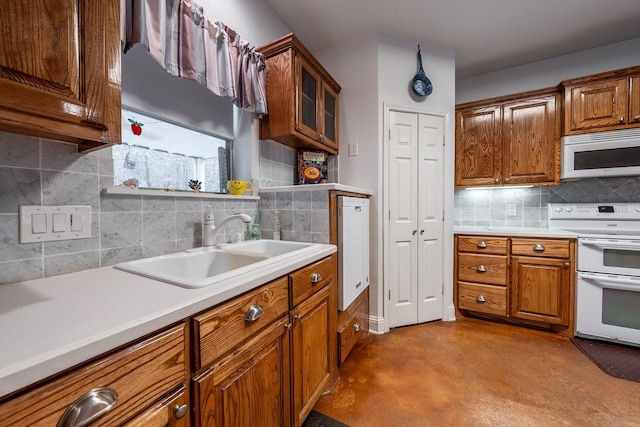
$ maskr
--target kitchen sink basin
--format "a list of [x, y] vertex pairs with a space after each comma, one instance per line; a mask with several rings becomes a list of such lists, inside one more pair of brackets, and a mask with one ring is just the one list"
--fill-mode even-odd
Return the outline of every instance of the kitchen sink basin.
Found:
[[179, 253], [159, 256], [116, 264], [114, 268], [184, 287], [189, 288], [201, 288], [262, 268], [294, 255], [299, 254], [318, 246], [317, 244], [297, 242], [262, 240], [256, 240], [216, 247], [199, 248]]

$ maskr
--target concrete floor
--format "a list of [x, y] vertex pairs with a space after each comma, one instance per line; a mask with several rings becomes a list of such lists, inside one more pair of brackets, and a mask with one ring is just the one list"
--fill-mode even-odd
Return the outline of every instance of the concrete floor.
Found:
[[395, 329], [385, 335], [369, 335], [360, 340], [340, 371], [340, 381], [331, 394], [323, 396], [314, 409], [353, 427], [468, 426], [589, 426], [606, 427], [640, 426], [640, 383], [615, 378], [604, 373], [576, 348], [568, 339], [546, 332], [470, 318], [461, 318], [454, 322], [437, 322]]

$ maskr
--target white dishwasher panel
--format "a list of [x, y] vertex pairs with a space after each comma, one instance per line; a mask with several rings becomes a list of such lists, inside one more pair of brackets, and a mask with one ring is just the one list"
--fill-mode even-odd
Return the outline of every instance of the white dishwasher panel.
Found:
[[369, 199], [343, 196], [338, 196], [338, 252], [339, 274], [339, 310], [344, 311], [369, 285]]

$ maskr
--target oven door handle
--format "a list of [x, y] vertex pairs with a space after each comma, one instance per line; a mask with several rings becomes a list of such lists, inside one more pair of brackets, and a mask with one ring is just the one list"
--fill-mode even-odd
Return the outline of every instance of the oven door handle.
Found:
[[591, 239], [581, 238], [578, 243], [587, 246], [593, 246], [602, 248], [619, 249], [636, 249], [640, 250], [640, 242], [633, 241], [617, 240], [613, 242], [605, 240]]
[[621, 276], [616, 276], [614, 277], [605, 275], [580, 272], [578, 274], [578, 279], [586, 280], [588, 281], [600, 283], [605, 283], [613, 285], [617, 289], [637, 291], [640, 291], [640, 279], [635, 279], [621, 278]]

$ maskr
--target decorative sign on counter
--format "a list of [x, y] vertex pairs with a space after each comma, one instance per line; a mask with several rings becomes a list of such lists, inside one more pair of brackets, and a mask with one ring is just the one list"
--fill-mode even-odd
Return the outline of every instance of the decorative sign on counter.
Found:
[[298, 173], [299, 177], [298, 184], [310, 184], [327, 183], [327, 153], [320, 150], [313, 151], [307, 150], [298, 150]]

